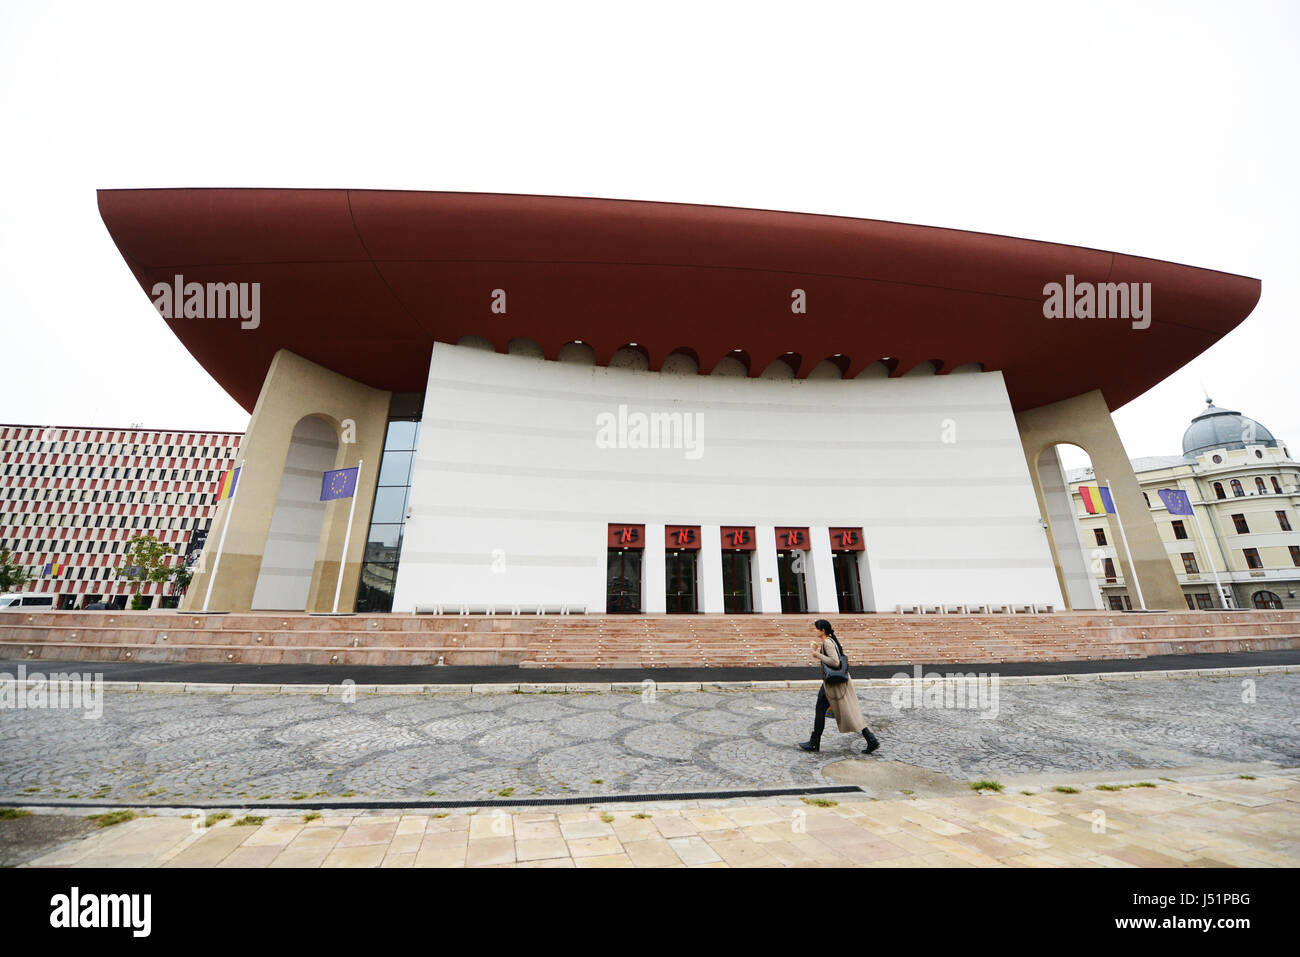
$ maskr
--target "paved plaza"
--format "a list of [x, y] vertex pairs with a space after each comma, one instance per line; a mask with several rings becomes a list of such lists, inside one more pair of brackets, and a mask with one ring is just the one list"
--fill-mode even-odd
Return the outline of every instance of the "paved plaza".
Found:
[[[793, 866], [1004, 867], [1300, 866], [1300, 775], [1277, 774], [1194, 782], [1160, 782], [1153, 788], [1023, 794], [1018, 790], [930, 799], [874, 800], [858, 796], [820, 806], [795, 798], [695, 802], [537, 812], [489, 810], [465, 813], [270, 815], [251, 825], [231, 816], [208, 825], [173, 815], [137, 818], [30, 856], [17, 863], [61, 867], [788, 867]], [[0, 841], [6, 828], [23, 822], [0, 820]]]
[[[812, 726], [814, 690], [660, 691], [652, 697], [634, 692], [321, 696], [281, 694], [106, 693], [102, 718], [88, 721], [76, 710], [9, 710], [1, 711], [0, 798], [11, 801], [91, 800], [134, 807], [191, 801], [236, 806], [285, 801], [448, 800], [472, 804], [491, 799], [696, 792], [859, 783], [869, 797], [897, 797], [899, 789], [836, 770], [860, 764], [861, 739], [828, 729], [821, 754], [808, 755], [795, 748]], [[1190, 767], [1216, 763], [1286, 767], [1300, 765], [1300, 674], [1001, 685], [996, 709], [896, 708], [886, 686], [859, 689], [864, 713], [884, 745], [868, 762], [885, 762], [960, 788], [973, 778]]]

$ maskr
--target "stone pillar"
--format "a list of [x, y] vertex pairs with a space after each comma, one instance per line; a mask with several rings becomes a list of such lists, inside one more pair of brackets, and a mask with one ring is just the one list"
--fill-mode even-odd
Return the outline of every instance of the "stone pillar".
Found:
[[808, 553], [805, 581], [808, 597], [808, 606], [811, 611], [823, 614], [836, 614], [839, 610], [838, 594], [836, 590], [832, 553], [828, 526], [812, 526], [809, 530], [811, 541]]
[[[1089, 454], [1097, 480], [1109, 483], [1116, 508], [1123, 523], [1135, 567], [1131, 568], [1118, 540], [1118, 555], [1135, 609], [1138, 604], [1137, 591], [1132, 582], [1140, 582], [1147, 608], [1186, 611], [1186, 602], [1165, 549], [1101, 392], [1097, 390], [1016, 414], [1016, 422], [1042, 516], [1049, 514], [1039, 470], [1039, 457], [1044, 450], [1059, 443], [1078, 445]], [[1069, 594], [1058, 551], [1066, 544], [1053, 541], [1053, 555], [1064, 596]]]
[[755, 611], [764, 614], [781, 614], [781, 604], [778, 562], [775, 533], [775, 527], [771, 525], [759, 525], [755, 527], [756, 547], [752, 557], [753, 567]]
[[[338, 433], [339, 445], [334, 468], [353, 467], [362, 459], [366, 460], [355, 493], [357, 498], [340, 599], [340, 611], [353, 611], [387, 424], [390, 392], [373, 389], [281, 348], [273, 358], [240, 449], [241, 472], [234, 503], [232, 523], [226, 535], [209, 609], [243, 613], [251, 608], [295, 426], [303, 417], [314, 416], [326, 421]], [[347, 501], [329, 503], [317, 547], [306, 611], [330, 611], [333, 601], [347, 521]], [[205, 545], [201, 568], [187, 592], [182, 607], [186, 611], [201, 610], [231, 501], [220, 502]]]
[[643, 610], [646, 614], [666, 613], [666, 568], [665, 525], [661, 523], [646, 523], [644, 549], [642, 558]]
[[720, 613], [724, 611], [720, 525], [701, 525], [701, 547], [698, 560], [700, 564], [700, 601], [699, 610], [704, 613]]

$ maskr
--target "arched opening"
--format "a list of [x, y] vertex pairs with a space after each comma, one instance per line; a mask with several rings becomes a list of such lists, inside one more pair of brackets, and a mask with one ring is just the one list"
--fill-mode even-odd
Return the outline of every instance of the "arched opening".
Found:
[[938, 374], [939, 370], [942, 366], [942, 360], [927, 360], [919, 363], [903, 374], [907, 377], [920, 376], [932, 376]]
[[594, 349], [588, 344], [581, 341], [574, 341], [565, 344], [561, 347], [557, 356], [557, 361], [585, 365], [595, 365], [595, 359]]
[[874, 362], [867, 366], [857, 375], [857, 379], [882, 379], [890, 377], [897, 367], [897, 359], [886, 357]]
[[318, 554], [327, 504], [320, 500], [323, 473], [335, 468], [338, 450], [338, 434], [336, 426], [322, 417], [310, 415], [300, 419], [293, 429], [251, 605], [254, 610], [305, 610]]
[[1275, 593], [1265, 590], [1253, 592], [1252, 599], [1252, 606], [1258, 609], [1283, 609], [1282, 599]]
[[969, 362], [958, 366], [950, 370], [947, 374], [952, 375], [960, 374], [981, 373], [985, 370], [982, 363], [978, 362]]
[[544, 358], [544, 351], [541, 345], [533, 340], [525, 338], [514, 338], [507, 345], [507, 354], [541, 359]]
[[484, 351], [495, 352], [495, 348], [491, 342], [483, 337], [472, 335], [461, 336], [457, 341], [456, 345], [467, 348], [479, 349]]
[[721, 376], [744, 377], [749, 376], [750, 356], [742, 350], [737, 349], [720, 360], [714, 367], [711, 374]]
[[850, 358], [840, 353], [826, 358], [815, 365], [809, 372], [806, 378], [812, 380], [819, 380], [842, 379], [850, 364]]
[[668, 355], [660, 369], [662, 374], [685, 375], [695, 375], [699, 373], [699, 364], [698, 355], [688, 347], [681, 347], [674, 350]]
[[1073, 490], [1078, 483], [1092, 481], [1093, 473], [1090, 455], [1079, 446], [1061, 443], [1049, 446], [1040, 453], [1036, 463], [1037, 478], [1046, 509], [1047, 533], [1063, 594], [1070, 609], [1098, 609], [1115, 606], [1112, 596], [1123, 609], [1126, 590], [1119, 574], [1118, 553], [1105, 515], [1080, 517], [1084, 510]]
[[614, 352], [608, 363], [608, 368], [615, 369], [624, 369], [634, 371], [649, 371], [649, 355], [647, 349], [633, 343], [621, 347]]
[[776, 380], [785, 380], [792, 379], [796, 376], [798, 365], [798, 358], [794, 359], [793, 364], [788, 356], [781, 356], [771, 361], [758, 377], [763, 379]]

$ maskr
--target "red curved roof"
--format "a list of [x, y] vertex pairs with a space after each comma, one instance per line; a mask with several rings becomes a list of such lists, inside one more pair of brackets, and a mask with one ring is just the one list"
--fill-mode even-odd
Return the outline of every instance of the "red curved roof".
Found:
[[[405, 191], [187, 188], [99, 191], [100, 216], [146, 294], [158, 281], [261, 282], [261, 327], [244, 331], [236, 320], [174, 319], [167, 323], [204, 368], [246, 409], [252, 410], [272, 356], [281, 346], [368, 385], [395, 391], [423, 391], [433, 342], [481, 335], [503, 352], [513, 337], [535, 340], [550, 359], [570, 340], [587, 342], [602, 365], [622, 346], [637, 342], [657, 370], [672, 351], [688, 350], [706, 372], [739, 349], [756, 375], [778, 356], [795, 353], [803, 376], [821, 360], [838, 355], [848, 378], [885, 356], [899, 375], [927, 360], [939, 360], [941, 373], [973, 361], [1003, 372], [1015, 409], [1030, 408], [1099, 388], [1113, 410], [1141, 394], [1212, 345], [1249, 315], [1261, 293], [1256, 279], [1105, 251], [963, 231], [831, 216], [664, 203], [519, 195]], [[1151, 282], [1152, 327], [1135, 331], [1127, 320], [1045, 319], [1043, 287], [1070, 274], [1079, 282]], [[794, 288], [807, 291], [807, 315], [791, 313]], [[493, 289], [507, 291], [506, 315], [490, 311]]]

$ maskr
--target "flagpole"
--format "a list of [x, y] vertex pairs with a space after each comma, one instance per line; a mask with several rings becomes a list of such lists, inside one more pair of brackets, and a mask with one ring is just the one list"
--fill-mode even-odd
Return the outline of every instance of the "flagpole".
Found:
[[[1126, 534], [1123, 527], [1122, 519], [1119, 513], [1117, 504], [1114, 512], [1124, 546], [1130, 572], [1133, 579], [1133, 584], [1137, 592], [1140, 608], [1145, 609], [1145, 601], [1141, 589], [1136, 568], [1133, 561]], [[1108, 480], [1105, 484], [1113, 505], [1114, 499]]]
[[350, 535], [355, 509], [355, 505], [359, 489], [360, 473], [364, 460], [359, 460], [351, 499], [343, 549], [337, 580], [332, 614], [338, 614], [338, 608], [342, 584], [350, 540]]
[[1194, 504], [1190, 503], [1190, 498], [1187, 498], [1196, 524], [1204, 553], [1212, 571], [1221, 605], [1227, 609], [1226, 598], [1217, 572], [1217, 568], [1212, 557]]
[[[236, 481], [227, 511], [227, 519], [223, 526], [204, 601], [202, 611], [207, 612], [224, 544], [231, 520], [238, 492], [238, 482]], [[239, 478], [244, 479], [242, 470], [246, 465], [246, 459], [241, 461], [239, 468], [240, 472]]]

